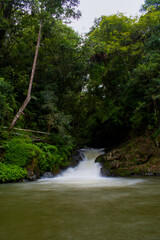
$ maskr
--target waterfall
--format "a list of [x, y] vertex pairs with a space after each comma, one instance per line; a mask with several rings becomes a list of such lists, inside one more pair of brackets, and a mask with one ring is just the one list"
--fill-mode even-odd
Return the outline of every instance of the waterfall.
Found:
[[99, 163], [95, 163], [95, 158], [104, 153], [104, 149], [96, 149], [88, 148], [86, 149], [81, 149], [80, 152], [83, 156], [83, 160], [79, 163], [77, 167], [71, 168], [71, 167], [66, 170], [56, 177], [48, 179], [44, 179], [40, 180], [41, 184], [53, 184], [54, 182], [54, 187], [64, 186], [71, 187], [121, 187], [138, 183], [143, 182], [141, 179], [120, 178], [107, 177], [103, 177], [100, 175], [100, 171], [101, 167]]
[[95, 163], [95, 159], [101, 154], [103, 153], [103, 149], [81, 149], [80, 151], [83, 157], [83, 159], [76, 168], [70, 168], [61, 174], [59, 177], [60, 178], [70, 179], [79, 180], [89, 179], [98, 178], [100, 177], [100, 169], [101, 167], [99, 163]]

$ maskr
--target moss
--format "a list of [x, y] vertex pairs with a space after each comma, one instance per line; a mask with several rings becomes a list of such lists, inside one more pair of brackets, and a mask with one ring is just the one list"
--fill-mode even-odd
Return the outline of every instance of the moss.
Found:
[[133, 170], [125, 168], [118, 168], [120, 169], [112, 170], [110, 171], [113, 176], [118, 176], [125, 177], [130, 176], [135, 174]]

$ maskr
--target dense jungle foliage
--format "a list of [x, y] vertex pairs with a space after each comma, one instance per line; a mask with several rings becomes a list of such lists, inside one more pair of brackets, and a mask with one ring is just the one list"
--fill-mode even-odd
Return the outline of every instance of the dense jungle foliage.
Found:
[[[84, 37], [80, 36], [65, 23], [72, 17], [77, 19], [81, 13], [75, 9], [78, 5], [78, 0], [51, 1], [47, 0], [2, 0], [0, 4], [0, 116], [1, 144], [0, 181], [8, 181], [23, 178], [27, 174], [25, 169], [30, 164], [34, 165], [34, 171], [42, 172], [47, 171], [55, 171], [60, 167], [67, 164], [67, 159], [74, 147], [83, 145], [111, 147], [131, 136], [142, 133], [148, 129], [155, 131], [155, 134], [159, 132], [160, 102], [160, 23], [160, 0], [146, 0], [142, 6], [140, 17], [127, 17], [120, 13], [109, 16], [102, 16], [95, 21], [88, 34]], [[8, 133], [7, 129], [26, 98], [33, 62], [40, 24], [42, 24], [42, 31], [37, 63], [32, 87], [31, 100], [16, 123], [14, 127], [18, 128], [35, 130], [47, 133], [38, 144], [37, 138], [31, 134], [27, 136], [22, 135], [13, 128]], [[12, 171], [18, 172], [16, 178]]]

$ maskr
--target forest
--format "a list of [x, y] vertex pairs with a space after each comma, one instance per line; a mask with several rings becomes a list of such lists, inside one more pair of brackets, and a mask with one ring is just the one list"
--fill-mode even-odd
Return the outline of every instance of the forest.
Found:
[[77, 19], [82, 15], [78, 9], [79, 0], [1, 0], [0, 7], [0, 182], [13, 182], [26, 178], [33, 180], [45, 172], [57, 173], [60, 169], [64, 169], [71, 164], [71, 155], [79, 148], [84, 146], [95, 147], [103, 147], [108, 151], [134, 138], [149, 134], [155, 147], [159, 152], [160, 116], [160, 0], [146, 0], [140, 9], [141, 15], [137, 17], [128, 17], [121, 13], [108, 16], [102, 16], [94, 21], [93, 25], [85, 36], [80, 35], [67, 25], [72, 19]]

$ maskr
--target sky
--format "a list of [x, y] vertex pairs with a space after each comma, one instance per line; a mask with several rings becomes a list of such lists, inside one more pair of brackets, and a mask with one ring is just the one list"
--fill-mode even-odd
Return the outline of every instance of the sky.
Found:
[[97, 18], [101, 17], [103, 15], [108, 16], [113, 14], [117, 14], [119, 12], [123, 13], [127, 16], [135, 16], [140, 15], [139, 11], [141, 7], [142, 4], [144, 4], [144, 0], [80, 0], [80, 4], [78, 9], [82, 12], [82, 17], [78, 20], [74, 20], [70, 25], [74, 30], [81, 34], [88, 32], [90, 28], [93, 24], [94, 19]]

